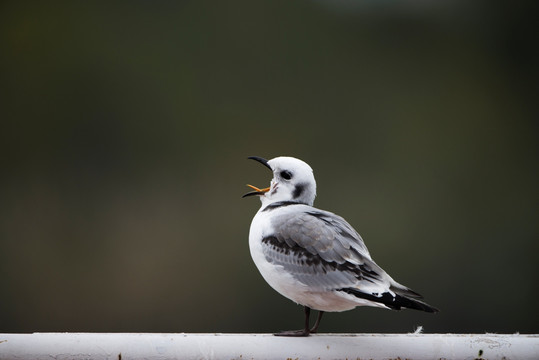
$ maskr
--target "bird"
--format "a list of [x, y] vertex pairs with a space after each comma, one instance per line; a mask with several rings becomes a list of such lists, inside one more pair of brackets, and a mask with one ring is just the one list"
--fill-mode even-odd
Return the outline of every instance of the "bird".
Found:
[[[434, 313], [440, 311], [423, 301], [421, 295], [396, 281], [374, 262], [361, 236], [344, 218], [333, 213], [313, 207], [316, 194], [316, 183], [312, 168], [305, 162], [294, 157], [282, 156], [268, 160], [258, 156], [247, 157], [267, 167], [273, 174], [270, 186], [262, 189], [252, 185], [246, 185], [252, 190], [241, 197], [259, 196], [262, 205], [252, 220], [249, 232], [249, 245], [251, 257], [263, 278], [278, 293], [304, 307], [305, 320], [303, 329], [274, 333], [279, 336], [306, 336], [317, 333], [324, 312], [340, 312], [353, 309], [358, 306], [369, 306], [397, 310], [405, 308]], [[310, 310], [318, 310], [318, 318], [310, 328]]]

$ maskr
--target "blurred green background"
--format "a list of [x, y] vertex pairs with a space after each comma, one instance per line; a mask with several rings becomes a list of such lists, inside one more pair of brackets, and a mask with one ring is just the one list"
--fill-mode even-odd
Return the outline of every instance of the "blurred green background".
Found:
[[361, 233], [376, 261], [400, 282], [423, 294], [428, 302], [442, 310], [439, 314], [362, 308], [325, 317], [321, 332], [409, 332], [422, 324], [427, 332], [538, 332], [538, 214], [538, 56], [534, 25], [537, 12], [524, 2], [456, 1], [310, 1], [159, 2], [7, 1], [0, 2], [0, 148], [2, 155], [0, 190], [0, 332], [65, 331], [224, 332], [269, 332], [302, 327], [303, 309], [274, 292], [258, 274], [248, 251], [248, 229], [259, 203], [255, 198], [241, 199], [246, 183], [267, 187], [271, 177], [266, 169], [245, 157], [290, 155], [303, 159], [314, 168], [319, 187], [316, 206], [341, 214]]

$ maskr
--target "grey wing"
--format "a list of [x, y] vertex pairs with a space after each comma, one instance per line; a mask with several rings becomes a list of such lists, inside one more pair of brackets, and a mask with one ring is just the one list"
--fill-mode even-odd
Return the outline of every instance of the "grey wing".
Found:
[[309, 207], [302, 212], [286, 213], [274, 217], [272, 221], [273, 233], [263, 239], [264, 253], [267, 260], [276, 265], [283, 266], [284, 270], [306, 285], [322, 290], [337, 289], [353, 286], [358, 287], [378, 288], [379, 286], [388, 287], [391, 279], [380, 267], [373, 262], [367, 249], [358, 233], [341, 217], [332, 213]]

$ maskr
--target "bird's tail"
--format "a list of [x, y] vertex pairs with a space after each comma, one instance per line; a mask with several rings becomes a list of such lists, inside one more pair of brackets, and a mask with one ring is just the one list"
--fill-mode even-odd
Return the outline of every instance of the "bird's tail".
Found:
[[[433, 307], [426, 303], [417, 299], [415, 299], [396, 294], [393, 304], [396, 304], [399, 308], [401, 307], [405, 308], [412, 309], [433, 313], [439, 312], [438, 308]], [[390, 305], [386, 304], [387, 306], [391, 307]]]
[[423, 298], [419, 294], [399, 284], [399, 287], [391, 287], [390, 290], [394, 293], [387, 292], [375, 295], [370, 293], [366, 293], [356, 288], [349, 288], [339, 289], [339, 290], [363, 299], [380, 303], [391, 309], [398, 310], [402, 308], [414, 309], [431, 313], [440, 312], [437, 308], [431, 306], [418, 299]]
[[431, 306], [419, 299], [423, 298], [420, 294], [400, 284], [395, 282], [390, 288], [396, 295], [395, 302], [399, 303], [401, 307], [423, 311], [433, 313], [440, 312], [437, 308]]

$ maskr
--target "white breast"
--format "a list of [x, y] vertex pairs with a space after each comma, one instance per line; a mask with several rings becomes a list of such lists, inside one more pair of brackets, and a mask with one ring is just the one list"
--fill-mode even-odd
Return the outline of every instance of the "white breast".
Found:
[[259, 211], [255, 216], [251, 224], [249, 236], [249, 245], [252, 258], [259, 271], [268, 284], [282, 295], [294, 301], [298, 302], [297, 295], [302, 292], [308, 291], [307, 287], [296, 280], [289, 274], [283, 270], [282, 266], [276, 266], [267, 261], [263, 253], [262, 244], [262, 239], [267, 236], [271, 235], [273, 230], [269, 219], [273, 212], [279, 210], [277, 209], [270, 212], [263, 212]]

